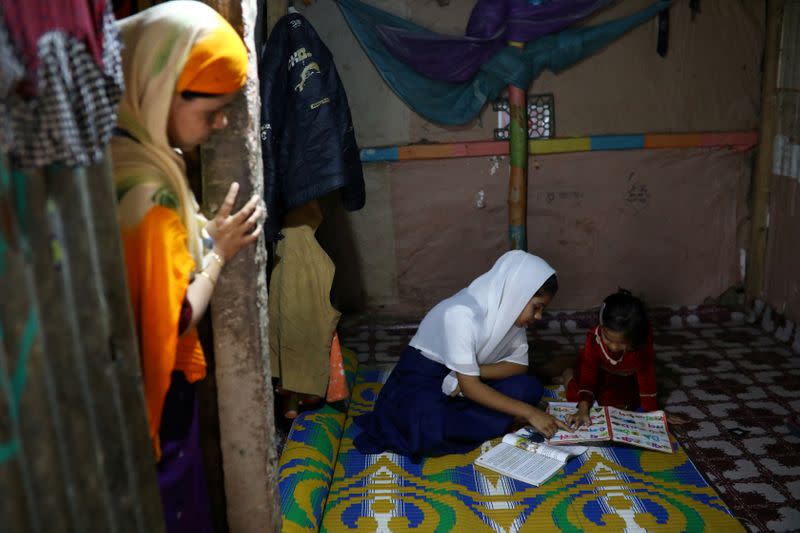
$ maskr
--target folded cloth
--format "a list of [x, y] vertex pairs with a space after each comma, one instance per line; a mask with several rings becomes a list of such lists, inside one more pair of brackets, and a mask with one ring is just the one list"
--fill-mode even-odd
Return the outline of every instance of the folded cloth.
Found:
[[[451, 371], [450, 373], [446, 375], [443, 379], [441, 388], [443, 393], [448, 396], [452, 396], [458, 387], [458, 380], [455, 371]], [[458, 396], [464, 396], [459, 390]]]

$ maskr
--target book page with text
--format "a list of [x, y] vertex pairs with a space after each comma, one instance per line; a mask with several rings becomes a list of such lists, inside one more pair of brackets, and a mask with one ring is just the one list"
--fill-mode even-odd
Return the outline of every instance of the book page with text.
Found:
[[614, 441], [630, 444], [650, 449], [669, 453], [673, 452], [663, 411], [643, 412], [642, 413], [622, 410], [609, 406], [608, 413]]
[[[592, 441], [607, 441], [611, 438], [606, 417], [604, 408], [600, 406], [594, 406], [590, 409], [591, 425], [588, 427], [583, 427], [571, 432], [559, 429], [548, 441], [549, 444], [557, 445], [562, 444]], [[572, 402], [549, 402], [547, 412], [560, 420], [565, 421], [567, 416], [576, 412], [576, 404]]]

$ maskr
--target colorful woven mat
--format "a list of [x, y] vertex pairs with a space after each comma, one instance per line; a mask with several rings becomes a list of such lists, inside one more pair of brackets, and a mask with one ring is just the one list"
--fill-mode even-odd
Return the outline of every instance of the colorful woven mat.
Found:
[[[325, 502], [327, 497], [340, 444], [350, 398], [341, 401], [324, 405], [319, 409], [303, 412], [294, 420], [284, 448], [279, 459], [279, 490], [281, 502], [282, 532], [318, 531]], [[346, 378], [349, 390], [353, 390], [358, 362], [354, 352], [343, 348], [342, 352]]]
[[363, 455], [354, 449], [352, 440], [359, 430], [352, 422], [353, 417], [369, 410], [387, 374], [386, 370], [361, 367], [359, 371], [320, 530], [328, 533], [382, 531], [454, 532], [595, 531], [723, 531], [730, 533], [744, 530], [679, 446], [672, 455], [620, 446], [593, 447], [587, 454], [570, 462], [563, 471], [539, 488], [473, 466], [474, 458], [494, 443], [488, 443], [468, 454], [426, 459], [420, 464], [412, 464], [408, 458], [394, 454]]

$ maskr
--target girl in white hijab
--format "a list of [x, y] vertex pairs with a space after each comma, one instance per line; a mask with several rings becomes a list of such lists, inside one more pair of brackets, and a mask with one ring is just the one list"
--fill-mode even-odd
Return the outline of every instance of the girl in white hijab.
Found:
[[538, 379], [527, 374], [529, 354], [525, 327], [537, 321], [558, 290], [556, 272], [542, 259], [523, 251], [509, 251], [499, 258], [490, 271], [477, 278], [467, 287], [437, 305], [427, 314], [380, 393], [372, 412], [355, 420], [364, 431], [355, 438], [355, 445], [363, 453], [378, 453], [389, 450], [418, 460], [422, 457], [468, 452], [486, 440], [505, 434], [515, 420], [525, 421], [548, 438], [559, 428], [569, 430], [565, 424], [537, 408], [544, 389]]

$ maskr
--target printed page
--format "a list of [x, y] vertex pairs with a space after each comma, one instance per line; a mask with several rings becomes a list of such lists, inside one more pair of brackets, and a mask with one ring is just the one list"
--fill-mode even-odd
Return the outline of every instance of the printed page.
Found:
[[584, 446], [562, 446], [556, 447], [547, 445], [543, 441], [543, 437], [531, 426], [525, 426], [514, 433], [506, 434], [503, 438], [502, 442], [533, 453], [537, 453], [564, 463], [572, 457], [580, 455], [588, 449]]
[[518, 480], [537, 486], [548, 480], [564, 466], [564, 462], [536, 453], [532, 453], [515, 446], [502, 442], [477, 458], [475, 464]]
[[608, 411], [614, 441], [669, 453], [673, 452], [668, 433], [667, 425], [663, 411], [657, 411], [642, 413], [622, 410], [609, 406]]
[[[548, 440], [549, 444], [555, 445], [584, 442], [598, 442], [610, 440], [610, 436], [604, 408], [596, 405], [590, 409], [591, 425], [588, 427], [583, 427], [573, 432], [568, 432], [564, 430], [558, 430], [554, 436]], [[565, 421], [567, 416], [576, 412], [576, 404], [572, 402], [549, 402], [547, 412], [560, 420]]]
[[504, 435], [503, 442], [524, 449], [534, 452], [538, 449], [538, 444], [543, 442], [543, 437], [531, 426], [524, 426], [515, 432]]

